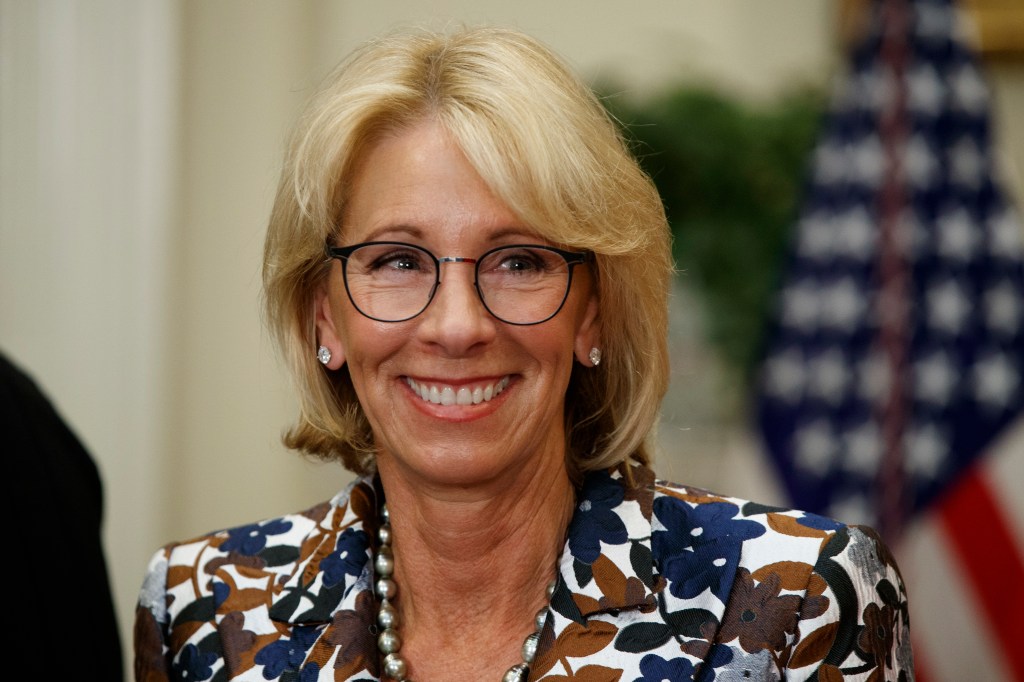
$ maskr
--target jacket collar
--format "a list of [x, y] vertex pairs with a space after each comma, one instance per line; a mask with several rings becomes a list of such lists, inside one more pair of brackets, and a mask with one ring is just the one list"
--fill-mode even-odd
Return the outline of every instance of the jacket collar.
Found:
[[651, 549], [651, 523], [654, 475], [647, 467], [634, 467], [632, 471], [635, 485], [627, 487], [619, 470], [593, 472], [587, 476], [578, 496], [577, 506], [569, 527], [559, 566], [559, 581], [552, 599], [552, 608], [567, 619], [582, 624], [596, 613], [614, 613], [627, 609], [653, 610], [657, 604], [655, 595], [662, 587], [655, 570]]
[[334, 613], [340, 610], [357, 610], [357, 605], [370, 603], [359, 593], [372, 591], [372, 562], [378, 523], [377, 514], [379, 494], [375, 477], [366, 477], [355, 481], [328, 503], [326, 512], [304, 537], [299, 547], [300, 558], [272, 597], [270, 616], [273, 620], [300, 625], [315, 625], [330, 622]]
[[[647, 467], [633, 467], [634, 487], [625, 486], [618, 471], [590, 473], [582, 486], [560, 559], [558, 588], [552, 600], [561, 614], [582, 625], [593, 614], [639, 608], [647, 611], [656, 607], [655, 592], [661, 590], [651, 555], [651, 523], [654, 475]], [[372, 590], [372, 564], [378, 520], [379, 481], [370, 476], [354, 482], [332, 499], [326, 512], [301, 541], [300, 559], [272, 597], [271, 618], [282, 622], [311, 625], [328, 622], [337, 609], [354, 609], [359, 590]], [[339, 580], [340, 570], [328, 571], [339, 559], [338, 539], [344, 534], [349, 538], [345, 552], [358, 554], [364, 563], [359, 575], [346, 574]]]
[[[564, 618], [583, 625], [594, 614], [636, 609], [646, 612], [658, 607], [658, 598], [665, 586], [651, 548], [653, 505], [656, 489], [653, 471], [638, 465], [631, 470], [635, 485], [627, 486], [618, 471], [600, 471], [589, 474], [582, 485], [558, 568], [559, 578], [551, 607]], [[337, 609], [354, 609], [360, 590], [372, 591], [372, 559], [376, 541], [379, 481], [372, 477], [357, 480], [330, 502], [327, 510], [302, 541], [299, 554], [307, 557], [298, 561], [272, 597], [271, 618], [295, 624], [327, 623]], [[709, 591], [686, 602], [687, 609], [701, 608], [720, 620], [724, 608], [722, 596]], [[348, 574], [334, 569], [340, 560], [338, 542], [343, 533], [348, 539], [345, 546]], [[736, 556], [728, 557], [730, 566], [738, 563], [738, 546]], [[671, 603], [675, 599], [666, 593], [661, 597]], [[354, 573], [357, 562], [357, 556], [362, 569]]]

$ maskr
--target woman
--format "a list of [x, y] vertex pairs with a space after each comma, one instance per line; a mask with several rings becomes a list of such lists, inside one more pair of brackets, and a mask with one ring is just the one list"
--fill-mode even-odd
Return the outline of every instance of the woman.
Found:
[[648, 442], [667, 380], [666, 297], [671, 269], [667, 226], [658, 196], [629, 153], [600, 104], [549, 50], [521, 34], [499, 30], [466, 30], [453, 35], [403, 34], [379, 40], [356, 52], [330, 77], [297, 127], [271, 217], [263, 266], [267, 314], [301, 391], [301, 417], [285, 438], [288, 446], [342, 463], [362, 477], [334, 499], [304, 512], [168, 546], [154, 557], [141, 596], [136, 629], [136, 673], [140, 680], [182, 679], [323, 680], [556, 680], [771, 679], [908, 678], [910, 657], [904, 588], [890, 556], [869, 530], [653, 481]]

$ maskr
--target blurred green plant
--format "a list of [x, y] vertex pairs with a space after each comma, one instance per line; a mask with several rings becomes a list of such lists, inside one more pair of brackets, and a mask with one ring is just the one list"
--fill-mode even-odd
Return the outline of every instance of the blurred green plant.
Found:
[[794, 91], [768, 104], [748, 103], [704, 87], [681, 87], [649, 100], [634, 103], [607, 93], [602, 99], [612, 115], [618, 120], [645, 170], [653, 179], [663, 199], [674, 238], [674, 256], [682, 276], [692, 282], [702, 304], [708, 340], [745, 385], [752, 383], [783, 261], [796, 216], [809, 158], [825, 102], [820, 92], [809, 90]]

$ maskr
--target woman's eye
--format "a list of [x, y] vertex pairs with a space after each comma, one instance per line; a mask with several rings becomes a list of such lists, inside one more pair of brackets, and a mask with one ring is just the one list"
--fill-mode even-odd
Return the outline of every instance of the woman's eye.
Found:
[[543, 270], [543, 261], [531, 253], [516, 253], [503, 256], [500, 262], [500, 268], [514, 272], [529, 272]]
[[376, 258], [373, 264], [373, 269], [389, 269], [415, 271], [423, 268], [423, 258], [417, 254], [409, 253], [393, 253]]

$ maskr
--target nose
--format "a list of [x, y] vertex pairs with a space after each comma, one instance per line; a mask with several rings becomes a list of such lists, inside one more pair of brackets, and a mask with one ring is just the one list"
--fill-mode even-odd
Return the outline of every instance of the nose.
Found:
[[471, 259], [445, 259], [440, 266], [440, 283], [427, 309], [420, 315], [422, 319], [415, 332], [421, 340], [436, 346], [452, 357], [464, 356], [472, 353], [474, 349], [482, 347], [495, 338], [497, 321], [483, 306], [474, 283], [475, 261]]

